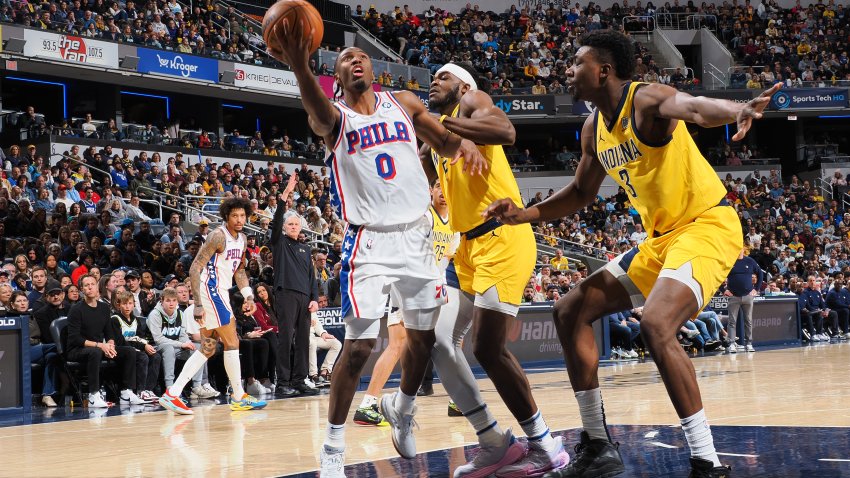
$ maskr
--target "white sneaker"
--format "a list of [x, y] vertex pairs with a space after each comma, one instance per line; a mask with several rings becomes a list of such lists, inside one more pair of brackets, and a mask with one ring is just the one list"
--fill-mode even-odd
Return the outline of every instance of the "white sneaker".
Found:
[[317, 388], [315, 383], [308, 377], [304, 379], [304, 383], [310, 388], [314, 389]]
[[416, 444], [412, 430], [412, 426], [416, 425], [414, 418], [416, 411], [415, 405], [412, 413], [408, 415], [401, 415], [395, 406], [395, 402], [398, 392], [390, 394], [385, 394], [381, 397], [380, 404], [380, 411], [392, 429], [392, 440], [395, 448], [401, 457], [411, 459], [416, 456]]
[[621, 348], [619, 347], [613, 347], [611, 350], [611, 358], [615, 360], [622, 358], [623, 352]]
[[694, 338], [700, 334], [699, 330], [689, 329], [685, 332], [685, 334], [688, 339]]
[[267, 387], [264, 385], [260, 385], [265, 389], [265, 393], [268, 394], [273, 394], [274, 392], [274, 385], [270, 383], [271, 387]]
[[155, 403], [157, 402], [159, 397], [151, 391], [147, 390], [143, 390], [139, 395], [139, 398], [148, 403]]
[[753, 345], [748, 343], [746, 347], [746, 351], [749, 352], [755, 352]]
[[109, 406], [105, 400], [100, 392], [89, 393], [88, 402], [88, 408], [108, 408]]
[[639, 358], [639, 357], [638, 353], [634, 350], [632, 349], [625, 352], [627, 353], [629, 358], [635, 359]]
[[469, 462], [456, 468], [454, 473], [453, 478], [479, 478], [488, 477], [500, 469], [516, 462], [525, 456], [526, 450], [525, 446], [514, 437], [509, 428], [504, 435], [504, 442], [498, 446], [494, 447], [482, 445], [478, 450], [474, 458]]
[[209, 383], [205, 383], [202, 388], [211, 394], [210, 398], [214, 398], [218, 397], [222, 394], [217, 390], [210, 384]]
[[320, 471], [319, 475], [323, 478], [345, 478], [344, 469], [344, 448], [339, 448], [331, 447], [327, 445], [323, 445], [320, 455]]
[[147, 402], [138, 396], [130, 389], [126, 389], [120, 392], [120, 402], [123, 403], [133, 405], [142, 405]]
[[738, 345], [734, 342], [729, 345], [728, 349], [727, 349], [729, 353], [737, 353], [738, 349]]
[[190, 398], [197, 399], [208, 399], [216, 397], [218, 393], [217, 391], [207, 389], [203, 386], [196, 386], [198, 387], [193, 387], [191, 391]]
[[554, 437], [557, 443], [557, 448], [551, 452], [548, 452], [541, 447], [539, 443], [529, 443], [528, 449], [524, 458], [513, 464], [504, 467], [498, 470], [495, 474], [498, 478], [515, 478], [536, 477], [540, 476], [549, 471], [558, 470], [566, 466], [570, 461], [570, 456], [563, 446], [563, 439], [560, 437]]
[[42, 404], [49, 408], [53, 408], [58, 406], [57, 404], [52, 397], [53, 396], [47, 395], [43, 395], [41, 400]]
[[264, 394], [266, 389], [256, 380], [250, 384], [246, 388], [246, 392], [250, 395], [254, 396], [258, 396]]

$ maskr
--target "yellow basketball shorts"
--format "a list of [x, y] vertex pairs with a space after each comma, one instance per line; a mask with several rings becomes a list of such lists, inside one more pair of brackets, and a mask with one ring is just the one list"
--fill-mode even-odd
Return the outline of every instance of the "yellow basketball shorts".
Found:
[[515, 226], [503, 225], [472, 239], [467, 239], [466, 235], [462, 235], [461, 241], [454, 258], [455, 267], [461, 290], [470, 294], [482, 294], [495, 285], [501, 302], [517, 305], [521, 303], [522, 294], [533, 272], [536, 261], [536, 244], [531, 226], [527, 224]]
[[626, 288], [630, 295], [634, 306], [641, 306], [649, 295], [659, 276], [672, 278], [693, 289], [700, 311], [715, 293], [735, 263], [743, 246], [743, 236], [738, 216], [734, 209], [728, 206], [717, 206], [705, 212], [691, 223], [657, 237], [650, 238], [632, 250], [614, 259], [606, 267]]

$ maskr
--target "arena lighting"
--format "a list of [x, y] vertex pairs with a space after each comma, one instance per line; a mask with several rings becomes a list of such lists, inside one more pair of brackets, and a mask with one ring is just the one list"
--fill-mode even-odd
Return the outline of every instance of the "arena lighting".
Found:
[[239, 105], [227, 104], [223, 104], [221, 105], [223, 108], [240, 109], [244, 109], [244, 106]]
[[24, 47], [27, 41], [22, 39], [16, 38], [9, 38], [6, 43], [4, 50], [8, 52], [19, 54], [24, 54]]
[[823, 116], [818, 116], [819, 119], [835, 119], [846, 118], [850, 118], [850, 115], [821, 115]]
[[725, 129], [726, 143], [729, 144], [730, 142], [729, 124], [725, 124]]
[[63, 118], [68, 118], [67, 107], [67, 101], [66, 84], [57, 82], [52, 82], [48, 81], [31, 79], [11, 76], [7, 76], [6, 79], [10, 80], [42, 84], [57, 86], [60, 86], [62, 89], [63, 111]]
[[120, 94], [124, 94], [128, 95], [153, 98], [160, 99], [164, 99], [166, 104], [166, 115], [167, 119], [170, 119], [170, 98], [166, 96], [157, 95], [141, 93], [136, 92], [124, 91], [120, 91]]

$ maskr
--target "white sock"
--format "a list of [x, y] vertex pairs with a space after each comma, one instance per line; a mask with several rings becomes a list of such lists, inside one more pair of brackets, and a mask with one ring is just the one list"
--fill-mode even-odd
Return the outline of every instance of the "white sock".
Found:
[[499, 426], [486, 404], [483, 404], [468, 412], [464, 412], [464, 418], [465, 416], [475, 430], [481, 445], [498, 446], [502, 445], [504, 441], [504, 433]]
[[691, 456], [701, 458], [713, 462], [715, 467], [721, 466], [720, 461], [715, 449], [711, 432], [703, 408], [700, 411], [689, 417], [680, 420], [690, 450]]
[[205, 365], [208, 359], [204, 354], [197, 350], [188, 358], [181, 372], [172, 385], [168, 388], [167, 393], [173, 397], [179, 397], [188, 381]]
[[377, 404], [378, 400], [378, 398], [372, 395], [366, 394], [365, 394], [363, 398], [359, 407], [357, 408], [367, 408], [372, 407], [372, 406]]
[[326, 435], [324, 443], [325, 446], [344, 449], [345, 447], [345, 424], [337, 425], [328, 422], [326, 430]]
[[410, 396], [399, 390], [396, 394], [395, 401], [394, 405], [402, 415], [409, 415], [413, 413], [414, 404], [416, 396]]
[[584, 430], [591, 439], [599, 439], [610, 440], [606, 426], [604, 411], [604, 407], [601, 396], [601, 391], [598, 387], [590, 390], [575, 392], [575, 396], [578, 402], [580, 415]]
[[530, 418], [519, 423], [526, 434], [529, 445], [537, 445], [548, 452], [552, 453], [558, 449], [558, 442], [553, 438], [548, 427], [543, 419], [539, 410]]
[[238, 400], [243, 398], [245, 394], [242, 384], [241, 375], [241, 367], [238, 350], [226, 350], [223, 354], [224, 366], [232, 388], [232, 396]]

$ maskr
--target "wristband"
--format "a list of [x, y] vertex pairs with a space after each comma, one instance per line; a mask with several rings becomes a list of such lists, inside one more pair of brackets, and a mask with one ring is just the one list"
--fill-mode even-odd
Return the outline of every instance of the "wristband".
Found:
[[253, 291], [251, 287], [247, 286], [240, 289], [240, 291], [244, 299], [246, 300], [250, 298], [253, 299]]

